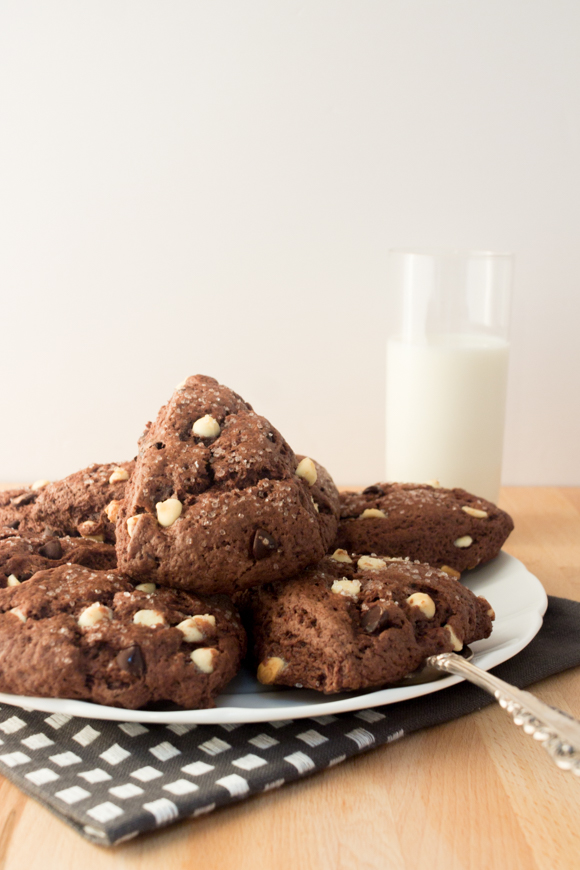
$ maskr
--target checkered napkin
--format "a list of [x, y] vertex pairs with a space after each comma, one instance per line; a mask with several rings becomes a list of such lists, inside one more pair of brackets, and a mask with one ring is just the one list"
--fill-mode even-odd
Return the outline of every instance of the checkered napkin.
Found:
[[[187, 817], [195, 817], [257, 793], [267, 791], [332, 766], [356, 754], [396, 740], [416, 730], [451, 720], [492, 703], [490, 696], [474, 686], [464, 683], [436, 693], [385, 707], [341, 715], [243, 725], [143, 725], [136, 723], [116, 723], [31, 712], [8, 706], [0, 708], [0, 772], [30, 796], [34, 797], [90, 840], [101, 845], [111, 845]], [[543, 628], [529, 646], [516, 657], [493, 670], [496, 675], [520, 687], [580, 664], [580, 602], [551, 597]]]

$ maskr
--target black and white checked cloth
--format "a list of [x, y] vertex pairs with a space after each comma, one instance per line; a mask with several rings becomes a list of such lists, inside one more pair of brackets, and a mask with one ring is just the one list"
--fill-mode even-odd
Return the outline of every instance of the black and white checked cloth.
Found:
[[[93, 842], [109, 846], [186, 817], [195, 817], [257, 793], [266, 791], [344, 761], [351, 756], [398, 739], [414, 731], [457, 718], [492, 703], [490, 696], [470, 684], [461, 684], [433, 694], [393, 705], [343, 715], [244, 725], [148, 725], [106, 722], [33, 712], [7, 706], [0, 707], [0, 772], [26, 793], [35, 798]], [[580, 664], [580, 602], [551, 597], [542, 630], [529, 646], [516, 657], [493, 670], [496, 675], [520, 687]]]

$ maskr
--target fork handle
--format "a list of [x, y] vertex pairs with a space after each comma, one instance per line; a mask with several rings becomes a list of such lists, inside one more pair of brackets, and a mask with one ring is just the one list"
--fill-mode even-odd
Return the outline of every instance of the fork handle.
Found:
[[515, 724], [523, 727], [524, 731], [542, 744], [559, 768], [571, 771], [580, 777], [580, 722], [564, 713], [546, 704], [530, 693], [519, 689], [470, 663], [456, 653], [444, 653], [427, 658], [427, 664], [439, 670], [461, 676], [489, 692], [512, 717]]

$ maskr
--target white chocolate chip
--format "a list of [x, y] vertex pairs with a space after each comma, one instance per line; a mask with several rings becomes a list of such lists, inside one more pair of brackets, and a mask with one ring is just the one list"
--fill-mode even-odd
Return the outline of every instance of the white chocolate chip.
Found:
[[10, 613], [14, 614], [21, 622], [26, 623], [27, 619], [26, 615], [17, 607], [15, 607], [8, 611]]
[[466, 548], [472, 545], [473, 541], [472, 537], [468, 535], [460, 537], [453, 542], [455, 547], [462, 548]]
[[440, 488], [441, 486], [440, 482], [436, 479], [432, 479], [425, 482], [427, 486], [428, 485], [434, 488]]
[[457, 579], [461, 578], [461, 573], [455, 569], [454, 569], [447, 565], [443, 565], [439, 570], [451, 577]]
[[31, 491], [32, 490], [38, 490], [42, 488], [43, 488], [50, 483], [50, 481], [45, 479], [40, 479], [36, 481], [30, 486]]
[[16, 586], [21, 585], [21, 581], [13, 574], [12, 574], [8, 576], [7, 581], [7, 586], [12, 587]]
[[213, 648], [199, 648], [192, 651], [190, 658], [198, 669], [202, 672], [208, 674], [212, 673], [214, 669], [214, 661], [217, 651]]
[[360, 516], [360, 518], [385, 518], [387, 517], [386, 513], [379, 509], [371, 508], [366, 508]]
[[348, 554], [346, 550], [340, 548], [335, 550], [335, 552], [329, 557], [335, 561], [346, 563], [352, 563], [353, 560], [351, 558]]
[[154, 610], [145, 609], [137, 611], [134, 615], [133, 622], [136, 624], [152, 627], [159, 625], [166, 625], [165, 617], [159, 612]]
[[136, 586], [135, 589], [149, 594], [155, 592], [156, 588], [156, 583], [146, 582]]
[[129, 517], [126, 522], [128, 534], [130, 538], [131, 538], [135, 530], [137, 524], [141, 515], [134, 515], [136, 516]]
[[361, 582], [357, 579], [350, 580], [346, 578], [341, 579], [335, 579], [331, 588], [331, 592], [344, 596], [353, 598], [357, 598], [361, 589]]
[[97, 531], [101, 527], [99, 523], [92, 521], [85, 521], [77, 527], [80, 534], [84, 539], [92, 540], [98, 542], [104, 542], [104, 534]]
[[186, 387], [187, 378], [181, 382], [175, 387], [175, 390], [180, 390]]
[[109, 478], [109, 484], [112, 484], [116, 482], [125, 481], [129, 479], [129, 474], [127, 470], [120, 467], [115, 467], [112, 472]]
[[162, 502], [158, 502], [156, 505], [157, 518], [160, 525], [164, 527], [169, 527], [178, 519], [182, 512], [182, 504], [177, 498], [170, 498]]
[[478, 518], [487, 518], [488, 514], [486, 511], [468, 506], [462, 506], [462, 510], [467, 514], [473, 517]]
[[487, 615], [493, 620], [495, 619], [496, 615], [494, 610], [490, 607], [487, 611]]
[[122, 503], [122, 500], [113, 500], [106, 506], [105, 511], [107, 517], [111, 523], [116, 523]]
[[176, 626], [184, 634], [184, 640], [189, 643], [197, 643], [203, 640], [215, 625], [215, 616], [209, 614], [205, 614], [188, 618], [184, 620]]
[[216, 419], [210, 415], [205, 415], [194, 422], [192, 429], [193, 434], [202, 438], [209, 438], [214, 439], [220, 434], [221, 430], [220, 426]]
[[314, 507], [317, 513], [318, 512], [319, 514], [319, 506], [315, 501], [313, 497], [311, 495], [311, 500]]
[[382, 559], [372, 557], [368, 556], [361, 556], [358, 560], [357, 564], [358, 568], [362, 570], [366, 569], [371, 570], [379, 570], [387, 567], [386, 562]]
[[457, 636], [453, 628], [449, 625], [443, 626], [444, 630], [448, 633], [451, 644], [454, 651], [458, 652], [463, 649], [463, 644], [461, 640]]
[[270, 657], [259, 664], [257, 671], [257, 678], [260, 683], [267, 685], [272, 684], [278, 676], [285, 668], [287, 664], [281, 657]]
[[99, 602], [95, 602], [81, 612], [78, 618], [78, 625], [83, 628], [90, 628], [105, 619], [112, 620], [113, 616], [112, 611], [109, 607], [103, 605]]
[[306, 457], [301, 460], [296, 469], [296, 475], [306, 481], [311, 486], [315, 484], [317, 479], [317, 473], [315, 465], [311, 458]]
[[419, 608], [427, 619], [432, 619], [435, 614], [435, 604], [432, 598], [427, 593], [415, 592], [406, 599], [406, 604]]

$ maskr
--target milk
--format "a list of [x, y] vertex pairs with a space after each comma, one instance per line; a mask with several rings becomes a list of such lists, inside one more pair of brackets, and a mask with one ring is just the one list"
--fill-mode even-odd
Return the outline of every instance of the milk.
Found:
[[386, 477], [388, 481], [421, 482], [437, 479], [444, 488], [458, 486], [494, 502], [498, 500], [501, 472], [509, 343], [501, 339], [474, 336], [445, 335], [433, 337], [424, 343], [403, 342], [392, 339], [387, 343]]

